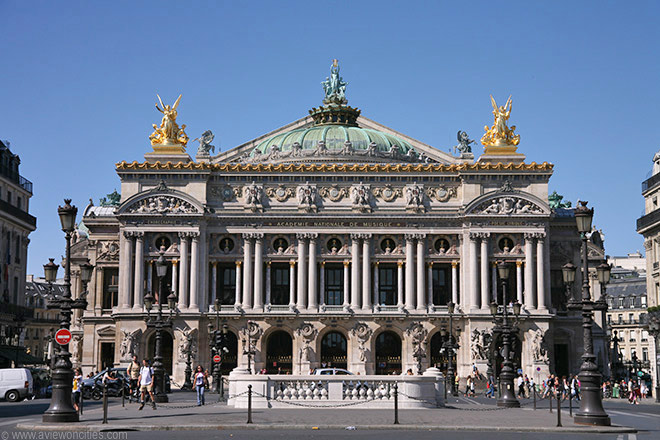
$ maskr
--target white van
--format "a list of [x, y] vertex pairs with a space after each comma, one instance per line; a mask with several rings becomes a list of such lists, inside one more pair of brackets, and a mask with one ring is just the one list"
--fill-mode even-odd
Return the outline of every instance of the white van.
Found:
[[12, 368], [10, 369], [0, 369], [0, 398], [4, 398], [8, 401], [15, 402], [19, 401], [33, 394], [33, 380], [31, 372], [25, 368]]

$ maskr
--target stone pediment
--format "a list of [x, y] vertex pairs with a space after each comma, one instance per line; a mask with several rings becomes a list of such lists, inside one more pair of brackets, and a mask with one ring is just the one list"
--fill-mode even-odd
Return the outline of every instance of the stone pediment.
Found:
[[115, 325], [107, 325], [97, 329], [97, 335], [100, 337], [110, 337], [114, 338], [116, 333], [116, 330]]
[[205, 212], [203, 206], [196, 200], [187, 194], [167, 187], [163, 181], [157, 187], [137, 194], [128, 199], [117, 208], [117, 215], [157, 215], [161, 216], [168, 215], [201, 215]]
[[465, 208], [465, 216], [549, 216], [551, 212], [548, 205], [537, 197], [531, 194], [518, 191], [498, 191], [489, 193], [474, 200]]

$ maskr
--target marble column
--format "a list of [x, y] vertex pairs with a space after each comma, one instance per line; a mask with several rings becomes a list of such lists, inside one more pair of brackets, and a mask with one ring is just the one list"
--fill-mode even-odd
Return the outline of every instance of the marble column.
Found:
[[217, 283], [217, 267], [218, 261], [214, 261], [210, 264], [212, 264], [212, 271], [211, 294], [210, 296], [211, 300], [211, 304], [215, 304], [216, 299], [220, 299], [218, 298]]
[[497, 303], [497, 294], [498, 278], [499, 280], [497, 269], [497, 264], [494, 260], [492, 263], [491, 274], [491, 301], [496, 301]]
[[403, 269], [404, 261], [398, 261], [397, 264], [397, 305], [399, 309], [404, 308], [404, 274]]
[[254, 309], [259, 311], [263, 311], [263, 273], [264, 269], [263, 264], [263, 234], [255, 234], [254, 257], [255, 261], [254, 270], [254, 297], [253, 301]]
[[318, 311], [317, 273], [318, 269], [317, 262], [317, 234], [310, 234], [309, 241], [308, 279], [308, 309], [315, 312]]
[[134, 268], [135, 278], [133, 296], [133, 308], [142, 310], [143, 306], [144, 286], [144, 253], [143, 249], [144, 239], [144, 232], [136, 232], [135, 255], [135, 270]]
[[479, 286], [479, 281], [478, 277], [479, 273], [478, 262], [478, 249], [477, 245], [478, 235], [475, 233], [470, 233], [469, 248], [469, 268], [468, 272], [470, 276], [469, 289], [470, 289], [469, 300], [467, 296], [465, 297], [466, 303], [466, 307], [473, 309], [480, 307]]
[[537, 264], [537, 305], [539, 310], [547, 310], [548, 306], [546, 293], [545, 278], [545, 234], [538, 234], [537, 239], [537, 250], [536, 254]]
[[480, 259], [480, 268], [481, 296], [481, 309], [488, 309], [490, 301], [489, 300], [490, 295], [489, 282], [488, 247], [488, 241], [489, 233], [481, 233]]
[[350, 270], [349, 272], [350, 260], [344, 260], [343, 263], [343, 307], [348, 308], [350, 304], [349, 296], [350, 292]]
[[406, 309], [411, 310], [415, 308], [415, 279], [414, 256], [414, 236], [411, 234], [406, 234], [405, 238], [406, 242], [406, 259], [405, 282], [405, 305]]
[[379, 262], [377, 261], [373, 263], [373, 297], [372, 304], [377, 306], [380, 302], [379, 301]]
[[371, 234], [365, 234], [363, 239], [362, 254], [362, 306], [363, 310], [371, 310], [372, 306], [371, 296], [372, 297], [371, 275], [370, 248]]
[[426, 286], [427, 288], [427, 302], [428, 306], [432, 308], [432, 307], [440, 304], [434, 304], [433, 291], [433, 262], [428, 262], [427, 265]]
[[534, 264], [534, 251], [533, 234], [529, 233], [524, 233], [525, 243], [525, 256], [524, 289], [524, 304], [529, 311], [535, 308], [535, 298], [536, 294], [535, 289]]
[[517, 296], [516, 294], [517, 301], [521, 304], [523, 303], [523, 290], [522, 271], [522, 267], [523, 263], [521, 260], [517, 260], [516, 263], [516, 288], [517, 286], [516, 292]]
[[180, 241], [179, 248], [180, 256], [179, 277], [178, 281], [179, 285], [179, 291], [178, 306], [182, 309], [188, 308], [189, 301], [188, 294], [188, 272], [189, 274], [188, 265], [189, 260], [188, 258], [189, 234], [184, 232], [179, 232]]
[[307, 258], [307, 242], [305, 234], [297, 234], [298, 244], [298, 260], [297, 265], [298, 269], [297, 286], [297, 308], [301, 311], [305, 309], [307, 305], [306, 291], [308, 287], [307, 284], [306, 270]]
[[320, 296], [319, 302], [321, 306], [325, 305], [325, 261], [321, 261], [320, 263], [319, 276], [319, 298]]
[[351, 252], [352, 256], [351, 269], [351, 288], [350, 301], [352, 309], [355, 311], [360, 308], [361, 283], [360, 268], [360, 240], [358, 234], [352, 234], [351, 237], [352, 243]]
[[420, 233], [417, 238], [416, 274], [416, 287], [417, 293], [416, 304], [418, 310], [426, 310], [426, 289], [424, 265], [425, 257], [425, 251], [424, 247], [425, 243], [425, 235]]
[[235, 301], [234, 305], [236, 309], [241, 306], [242, 300], [241, 296], [242, 294], [242, 261], [238, 260], [235, 262], [236, 268], [236, 280]]
[[[153, 261], [149, 260], [147, 263], [147, 292], [152, 293], [152, 289], [153, 267]], [[176, 278], [176, 261], [178, 260], [173, 260], [172, 265], [173, 263], [173, 269], [172, 273], [173, 279], [173, 290], [175, 293], [177, 292], [175, 282]]]
[[290, 287], [290, 291], [289, 293], [290, 297], [289, 306], [292, 310], [296, 304], [296, 261], [294, 260], [290, 260], [290, 281], [289, 279]]
[[270, 260], [266, 262], [266, 266], [265, 295], [265, 302], [266, 306], [270, 306], [272, 301], [271, 300], [271, 262]]
[[120, 238], [123, 245], [121, 253], [120, 251], [119, 272], [119, 309], [126, 309], [130, 307], [130, 296], [132, 285], [132, 265], [133, 243], [133, 233], [131, 232], [124, 231]]
[[459, 301], [458, 294], [458, 262], [453, 260], [451, 264], [452, 268], [452, 302], [456, 305], [458, 305]]
[[252, 234], [245, 233], [247, 234], [243, 234], [244, 245], [243, 254], [243, 277], [244, 281], [243, 283], [242, 306], [245, 310], [252, 308], [253, 282], [254, 282], [253, 273], [253, 255], [252, 257], [254, 243], [253, 242], [254, 239]]
[[195, 311], [199, 311], [199, 285], [200, 283], [199, 276], [200, 271], [199, 262], [200, 253], [199, 248], [200, 233], [193, 233], [192, 237], [191, 252], [190, 275], [190, 295], [189, 308]]

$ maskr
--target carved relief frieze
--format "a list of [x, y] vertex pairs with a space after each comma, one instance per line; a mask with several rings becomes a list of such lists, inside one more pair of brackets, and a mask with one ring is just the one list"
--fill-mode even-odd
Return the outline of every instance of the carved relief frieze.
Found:
[[325, 187], [321, 187], [318, 194], [322, 197], [327, 198], [334, 202], [340, 201], [345, 197], [349, 197], [349, 188], [345, 187], [341, 187], [335, 184]]
[[387, 184], [382, 187], [377, 187], [373, 189], [373, 193], [375, 197], [381, 198], [387, 202], [391, 202], [395, 200], [399, 197], [403, 197], [403, 190], [400, 188], [393, 188], [391, 184]]
[[119, 243], [116, 241], [98, 241], [97, 244], [97, 261], [119, 261]]
[[315, 185], [311, 185], [307, 182], [306, 184], [298, 186], [297, 190], [298, 208], [305, 212], [317, 212], [317, 207], [316, 203], [317, 199], [317, 189]]
[[252, 184], [247, 185], [243, 187], [244, 205], [245, 209], [254, 212], [258, 212], [263, 211], [263, 185], [252, 182]]
[[240, 188], [236, 187], [232, 187], [229, 185], [215, 185], [210, 187], [210, 193], [212, 197], [216, 197], [220, 198], [223, 202], [228, 202], [236, 200], [239, 198], [241, 193]]
[[457, 197], [457, 186], [444, 186], [440, 185], [442, 186], [432, 188], [428, 188], [426, 191], [427, 196], [431, 199], [434, 199], [440, 202], [446, 202], [452, 198]]
[[415, 183], [414, 184], [406, 186], [405, 191], [406, 211], [417, 213], [425, 211], [424, 200], [424, 187]]
[[518, 197], [510, 196], [502, 196], [486, 201], [477, 206], [472, 212], [477, 214], [498, 215], [510, 215], [543, 214], [544, 212], [541, 207], [530, 201]]
[[361, 182], [360, 183], [351, 187], [351, 201], [353, 210], [359, 212], [365, 213], [372, 212], [372, 208], [370, 202], [371, 197], [371, 193], [370, 186]]
[[268, 187], [266, 190], [266, 195], [275, 199], [280, 202], [284, 202], [295, 195], [295, 192], [293, 188], [287, 187], [283, 185], [279, 185], [276, 187]]
[[161, 215], [172, 214], [184, 214], [199, 213], [199, 210], [190, 203], [178, 197], [171, 195], [152, 195], [133, 204], [126, 209], [126, 213], [141, 214], [157, 214]]

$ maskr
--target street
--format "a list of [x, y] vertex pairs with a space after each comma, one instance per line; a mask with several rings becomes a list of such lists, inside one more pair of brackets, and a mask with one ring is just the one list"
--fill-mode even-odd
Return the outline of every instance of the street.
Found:
[[[225, 429], [202, 429], [191, 432], [176, 429], [157, 431], [133, 431], [123, 427], [116, 431], [103, 433], [99, 438], [130, 439], [176, 439], [193, 434], [198, 439], [243, 439], [280, 438], [295, 439], [318, 438], [400, 439], [404, 438], [427, 439], [448, 436], [453, 439], [469, 439], [480, 438], [486, 431], [479, 431], [474, 421], [491, 417], [505, 419], [511, 410], [501, 411], [494, 410], [495, 400], [481, 397], [469, 398], [450, 398], [447, 404], [455, 409], [422, 410], [428, 414], [449, 416], [451, 421], [447, 426], [456, 426], [454, 431], [424, 430], [419, 422], [414, 423], [413, 417], [419, 417], [420, 411], [400, 411], [401, 426], [391, 429], [361, 429], [361, 425], [369, 424], [367, 418], [372, 413], [376, 419], [377, 410], [312, 410], [313, 418], [321, 424], [340, 420], [354, 413], [354, 422], [345, 425], [356, 429], [314, 429], [311, 425], [303, 429], [286, 429], [286, 420], [294, 420], [301, 410], [254, 410], [255, 425], [238, 428], [234, 425], [244, 423], [245, 411], [238, 412], [223, 405], [213, 404], [215, 396], [209, 394], [206, 406], [199, 408], [194, 405], [194, 393], [176, 392], [170, 395], [170, 403], [154, 411], [147, 407], [139, 414], [135, 404], [121, 408], [121, 399], [110, 399], [108, 432], [121, 423], [123, 416], [139, 417], [141, 422], [152, 424], [174, 419], [175, 426], [190, 425], [207, 420], [212, 416], [227, 415], [232, 426]], [[624, 400], [607, 400], [604, 405], [614, 424], [634, 427], [639, 433], [611, 433], [605, 434], [570, 432], [527, 432], [517, 433], [488, 430], [487, 436], [493, 440], [517, 438], [552, 439], [575, 439], [602, 438], [616, 440], [656, 439], [660, 431], [660, 406], [649, 400], [633, 407]], [[61, 436], [68, 432], [40, 432], [41, 437], [30, 437], [27, 431], [17, 430], [16, 424], [40, 423], [42, 413], [48, 406], [48, 400], [41, 399], [16, 403], [0, 402], [0, 435], [2, 440], [14, 438], [71, 438]], [[531, 424], [538, 424], [539, 416], [545, 416], [543, 428], [553, 428], [556, 417], [556, 407], [550, 417], [547, 401], [537, 401], [537, 411], [532, 410], [532, 401], [526, 398], [523, 402], [522, 418], [529, 418]], [[90, 401], [85, 403], [85, 411], [82, 420], [100, 419], [102, 412], [101, 401]], [[275, 417], [281, 424], [272, 430], [258, 425], [277, 411], [284, 417]], [[565, 428], [571, 424], [567, 404], [563, 402], [562, 420]], [[77, 438], [91, 438], [94, 433], [76, 432]], [[389, 412], [384, 419], [389, 420]]]

